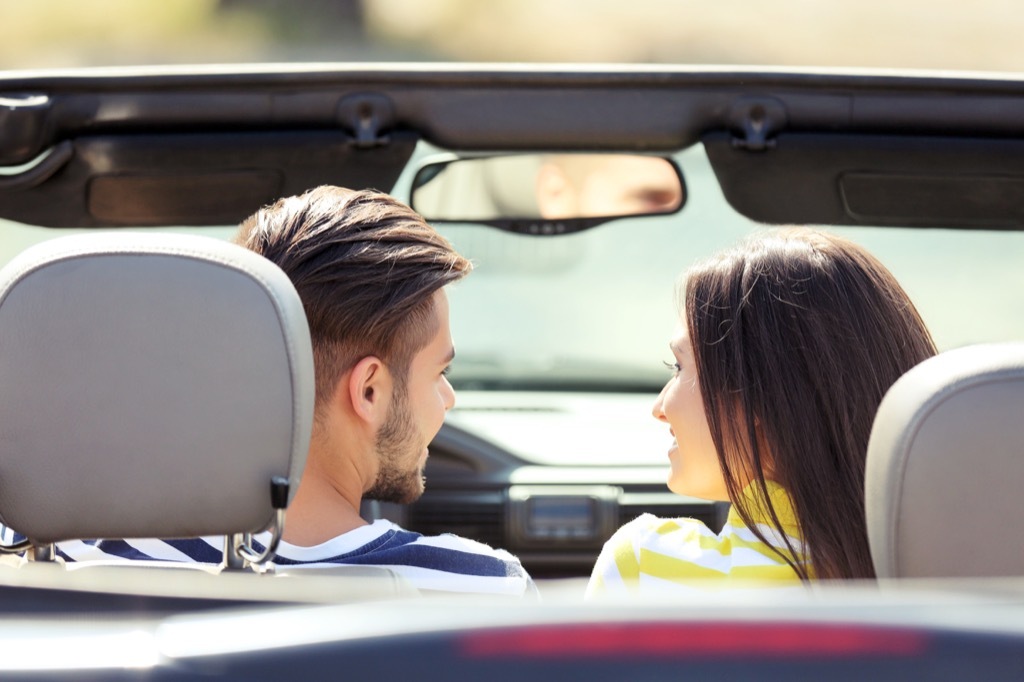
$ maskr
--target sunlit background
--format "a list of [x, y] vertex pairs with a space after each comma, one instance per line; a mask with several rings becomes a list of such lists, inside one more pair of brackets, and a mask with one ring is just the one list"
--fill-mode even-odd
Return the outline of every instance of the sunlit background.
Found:
[[10, 69], [141, 64], [231, 63], [273, 61], [500, 61], [609, 62], [909, 68], [1024, 71], [1024, 4], [1016, 0], [974, 0], [970, 2], [937, 2], [933, 0], [720, 0], [310, 0], [0, 0], [0, 69]]
[[[275, 62], [437, 61], [704, 64], [803, 67], [930, 69], [1024, 73], [1024, 3], [1019, 0], [976, 0], [958, 3], [929, 0], [545, 0], [0, 0], [0, 70], [100, 66]], [[505, 233], [462, 226], [445, 226], [443, 231], [478, 264], [478, 275], [459, 294], [468, 310], [492, 310], [492, 300], [504, 300], [501, 342], [517, 354], [507, 366], [552, 363], [553, 351], [536, 346], [544, 341], [621, 358], [631, 356], [655, 369], [673, 323], [672, 282], [690, 262], [730, 243], [755, 227], [727, 206], [702, 149], [697, 146], [677, 154], [691, 192], [682, 217], [643, 222], [646, 243], [636, 239], [638, 225], [623, 220], [591, 232], [540, 243]], [[1024, 331], [1024, 232], [934, 231], [846, 228], [842, 231], [875, 252], [907, 287], [943, 347], [1023, 337]], [[481, 356], [493, 356], [498, 342], [476, 313], [454, 317], [462, 366], [469, 366], [476, 338]], [[0, 265], [32, 243], [70, 231], [3, 223]], [[572, 305], [552, 304], [550, 282], [534, 270], [562, 262], [563, 290], [591, 297]], [[584, 339], [603, 338], [602, 349], [555, 330], [558, 324], [570, 327]], [[609, 279], [604, 273], [629, 267], [641, 275]], [[404, 200], [408, 198], [409, 173], [392, 191]], [[610, 306], [618, 311], [614, 317], [593, 314]], [[590, 328], [611, 319], [615, 328]], [[655, 267], [651, 243], [659, 244]], [[584, 286], [572, 277], [590, 278]]]

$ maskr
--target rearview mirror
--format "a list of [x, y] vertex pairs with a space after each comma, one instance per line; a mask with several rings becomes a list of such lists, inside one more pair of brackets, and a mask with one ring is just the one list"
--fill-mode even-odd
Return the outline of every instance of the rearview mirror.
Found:
[[431, 222], [469, 222], [486, 224], [521, 233], [544, 235], [579, 231], [616, 218], [676, 213], [685, 204], [685, 186], [679, 169], [671, 160], [655, 156], [601, 153], [545, 153], [465, 158], [448, 155], [427, 160], [414, 177], [410, 200], [413, 208]]

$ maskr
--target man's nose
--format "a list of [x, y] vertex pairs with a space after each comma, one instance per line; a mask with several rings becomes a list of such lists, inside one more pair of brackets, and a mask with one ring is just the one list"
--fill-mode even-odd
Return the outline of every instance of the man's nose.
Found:
[[443, 399], [446, 412], [454, 407], [456, 400], [455, 392], [446, 376], [443, 380]]

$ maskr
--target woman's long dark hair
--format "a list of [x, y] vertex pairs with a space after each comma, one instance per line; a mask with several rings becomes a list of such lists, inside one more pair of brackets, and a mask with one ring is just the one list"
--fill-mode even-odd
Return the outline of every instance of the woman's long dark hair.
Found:
[[[916, 308], [890, 272], [873, 255], [846, 239], [805, 228], [766, 231], [688, 271], [685, 282], [685, 313], [710, 430], [735, 510], [756, 535], [765, 541], [740, 493], [749, 483], [765, 505], [779, 536], [787, 537], [769, 499], [766, 480], [778, 482], [792, 497], [802, 539], [815, 578], [871, 578], [874, 573], [868, 546], [864, 506], [864, 475], [867, 444], [874, 416], [885, 392], [905, 371], [936, 353], [934, 343]], [[780, 554], [805, 580], [812, 576], [804, 565]]]

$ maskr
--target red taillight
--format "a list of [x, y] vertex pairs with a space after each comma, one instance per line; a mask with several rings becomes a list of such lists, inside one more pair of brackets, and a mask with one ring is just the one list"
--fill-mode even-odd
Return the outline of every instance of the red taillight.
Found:
[[489, 630], [466, 634], [461, 640], [460, 650], [466, 657], [605, 658], [642, 657], [689, 658], [730, 656], [773, 657], [872, 656], [909, 656], [923, 653], [928, 640], [923, 633], [906, 630], [853, 625], [794, 623], [622, 623], [618, 624], [573, 624]]

